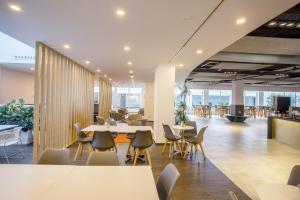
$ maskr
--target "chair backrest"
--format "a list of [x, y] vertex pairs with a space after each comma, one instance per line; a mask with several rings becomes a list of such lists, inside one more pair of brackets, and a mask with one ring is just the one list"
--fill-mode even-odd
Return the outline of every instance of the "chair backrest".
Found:
[[81, 126], [79, 122], [75, 123], [74, 125], [76, 132], [78, 138], [83, 137], [86, 135], [80, 130], [82, 130]]
[[169, 125], [165, 124], [162, 124], [165, 134], [165, 138], [173, 140], [171, 139], [175, 139], [175, 137], [172, 130]]
[[128, 117], [128, 121], [142, 120], [144, 118], [139, 114], [130, 114]]
[[99, 125], [104, 125], [105, 124], [105, 120], [101, 117], [100, 116], [96, 116], [98, 126]]
[[196, 121], [187, 121], [186, 120], [185, 125], [194, 127], [194, 129], [192, 130], [187, 130], [183, 132], [185, 133], [191, 133], [196, 135], [197, 133], [197, 126]]
[[132, 146], [135, 148], [146, 148], [150, 147], [153, 143], [153, 141], [152, 134], [150, 130], [145, 131], [137, 130], [132, 141]]
[[119, 108], [118, 111], [118, 113], [123, 114], [121, 115], [125, 115], [128, 114], [128, 110], [125, 108]]
[[160, 200], [166, 200], [170, 199], [172, 191], [180, 175], [180, 174], [174, 164], [170, 163], [164, 168], [164, 169], [160, 175], [156, 185], [159, 197]]
[[207, 128], [207, 125], [206, 127], [202, 127], [198, 133], [196, 137], [196, 139], [197, 143], [201, 143], [203, 141], [203, 137], [205, 132]]
[[93, 166], [117, 166], [119, 165], [118, 158], [116, 152], [91, 152], [88, 157], [86, 165]]
[[70, 160], [69, 157], [70, 151], [67, 149], [48, 149], [44, 151], [43, 151], [38, 162], [38, 164], [49, 165], [66, 165], [70, 164]]
[[120, 120], [124, 119], [124, 116], [121, 114], [115, 111], [110, 111], [110, 117], [116, 121], [120, 121]]
[[140, 108], [138, 112], [138, 114], [142, 115], [143, 117], [144, 115], [144, 108]]
[[132, 121], [129, 121], [128, 124], [130, 126], [143, 126], [142, 123], [142, 121], [140, 120], [136, 120]]
[[290, 185], [297, 186], [297, 184], [300, 184], [300, 165], [296, 165], [292, 168], [287, 184]]
[[107, 150], [112, 148], [116, 146], [115, 145], [112, 135], [113, 134], [109, 131], [102, 131], [104, 132], [99, 131], [95, 131], [93, 137], [92, 145], [94, 149], [103, 150]]
[[229, 195], [231, 199], [232, 200], [238, 200], [237, 196], [236, 195], [233, 191], [229, 191]]

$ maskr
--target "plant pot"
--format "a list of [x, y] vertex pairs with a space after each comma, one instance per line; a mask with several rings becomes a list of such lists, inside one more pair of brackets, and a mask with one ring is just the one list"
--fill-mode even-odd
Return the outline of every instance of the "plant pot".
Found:
[[180, 123], [181, 128], [182, 127], [186, 126], [185, 125], [185, 124], [182, 120]]
[[21, 141], [23, 145], [27, 145], [33, 143], [33, 135], [32, 130], [31, 130], [24, 132], [25, 131], [21, 131], [20, 136]]

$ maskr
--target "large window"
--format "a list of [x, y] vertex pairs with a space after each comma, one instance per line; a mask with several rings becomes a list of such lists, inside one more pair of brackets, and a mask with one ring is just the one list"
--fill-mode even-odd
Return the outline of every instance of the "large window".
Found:
[[255, 91], [244, 91], [244, 105], [247, 106], [255, 106], [256, 104], [257, 99], [256, 98], [257, 92]]
[[264, 106], [273, 106], [274, 102], [273, 98], [277, 96], [284, 96], [291, 97], [291, 106], [293, 106], [300, 107], [300, 92], [277, 92], [267, 91], [269, 92], [264, 92]]
[[187, 97], [187, 103], [188, 107], [194, 107], [200, 105], [204, 104], [203, 103], [203, 90], [197, 89], [190, 89], [190, 93]]
[[143, 88], [139, 87], [113, 87], [112, 90], [112, 104], [113, 108], [139, 108], [143, 107]]
[[211, 104], [213, 106], [218, 105], [222, 105], [222, 106], [226, 105], [230, 105], [231, 103], [231, 94], [232, 94], [231, 90], [209, 90], [209, 104]]

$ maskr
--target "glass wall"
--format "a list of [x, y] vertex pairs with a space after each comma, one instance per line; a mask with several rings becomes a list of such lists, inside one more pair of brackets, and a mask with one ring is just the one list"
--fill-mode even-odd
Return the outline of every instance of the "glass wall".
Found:
[[231, 103], [231, 99], [232, 91], [230, 90], [209, 90], [209, 104], [213, 106], [218, 105], [222, 105], [222, 106], [226, 105], [230, 105]]
[[187, 97], [187, 103], [188, 107], [193, 107], [198, 106], [203, 104], [203, 90], [199, 89], [190, 89], [190, 93]]
[[257, 93], [256, 91], [244, 91], [244, 105], [247, 106], [256, 106], [256, 101], [258, 101], [258, 99], [256, 99]]
[[300, 92], [278, 92], [266, 91], [268, 92], [264, 92], [264, 106], [270, 106], [272, 107], [274, 102], [272, 101], [273, 97], [278, 96], [286, 96], [291, 97], [291, 106], [300, 107]]
[[112, 87], [112, 104], [113, 108], [139, 108], [143, 107], [143, 88], [139, 87]]

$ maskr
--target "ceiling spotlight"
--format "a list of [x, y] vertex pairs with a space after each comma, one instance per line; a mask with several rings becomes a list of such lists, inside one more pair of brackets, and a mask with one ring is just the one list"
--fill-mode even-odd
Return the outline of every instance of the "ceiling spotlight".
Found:
[[125, 46], [122, 48], [126, 51], [129, 51], [130, 50], [130, 46]]
[[120, 9], [119, 8], [116, 12], [116, 15], [120, 17], [126, 16], [125, 15], [125, 11]]
[[130, 65], [132, 65], [132, 62], [129, 61], [127, 64]]
[[195, 52], [198, 54], [202, 54], [203, 52], [203, 51], [199, 49]]
[[20, 6], [14, 4], [10, 4], [9, 6], [11, 10], [18, 11], [16, 12], [21, 12], [22, 10]]
[[296, 26], [296, 28], [300, 28], [300, 24], [299, 22]]
[[236, 24], [240, 25], [244, 23], [245, 23], [246, 19], [245, 21], [245, 18], [240, 18], [236, 20]]
[[289, 23], [285, 26], [290, 27], [291, 27], [295, 25], [292, 21], [291, 23]]
[[105, 73], [104, 77], [106, 78], [107, 76]]
[[109, 80], [110, 81], [112, 81], [111, 77]]
[[180, 64], [178, 65], [180, 68], [184, 66], [183, 64]]
[[99, 69], [95, 70], [99, 73], [102, 71]]
[[270, 22], [269, 21], [268, 26], [274, 26], [278, 23], [274, 21]]
[[30, 70], [33, 71], [36, 69], [33, 67], [31, 67]]
[[86, 59], [85, 64], [90, 64], [90, 62], [91, 61], [87, 60]]
[[129, 70], [129, 74], [133, 74], [134, 73], [133, 70]]
[[66, 44], [65, 44], [62, 46], [66, 49], [70, 49], [70, 45]]
[[280, 25], [278, 26], [282, 27], [288, 24], [286, 22], [282, 22], [278, 24]]
[[134, 75], [131, 75], [130, 78], [133, 79], [134, 77]]

